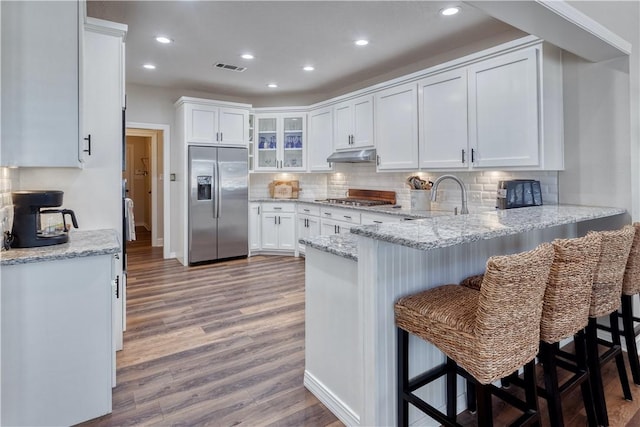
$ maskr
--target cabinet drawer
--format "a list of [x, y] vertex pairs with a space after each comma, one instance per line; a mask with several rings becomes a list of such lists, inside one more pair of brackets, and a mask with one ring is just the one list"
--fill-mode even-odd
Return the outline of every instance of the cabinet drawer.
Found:
[[361, 224], [366, 225], [386, 223], [393, 222], [402, 222], [402, 217], [394, 215], [389, 215], [374, 213], [362, 213], [361, 218]]
[[361, 218], [361, 214], [355, 210], [331, 208], [322, 207], [321, 210], [321, 217], [325, 219], [331, 219], [339, 221], [347, 222], [353, 224], [360, 224]]
[[295, 212], [295, 203], [279, 203], [263, 202], [262, 206], [263, 212], [286, 212], [291, 213]]
[[298, 204], [297, 209], [298, 214], [303, 214], [315, 216], [320, 216], [320, 206], [308, 204]]

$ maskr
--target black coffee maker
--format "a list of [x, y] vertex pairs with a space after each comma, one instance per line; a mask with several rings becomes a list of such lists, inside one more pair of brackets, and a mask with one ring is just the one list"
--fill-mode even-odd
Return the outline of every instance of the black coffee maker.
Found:
[[[73, 211], [66, 209], [42, 209], [62, 206], [63, 192], [52, 190], [48, 191], [20, 191], [12, 192], [12, 199], [14, 206], [14, 215], [11, 248], [25, 248], [45, 246], [67, 243], [69, 229], [66, 222], [66, 216], [70, 215], [73, 227], [78, 228], [77, 220]], [[47, 218], [46, 224], [43, 218]]]

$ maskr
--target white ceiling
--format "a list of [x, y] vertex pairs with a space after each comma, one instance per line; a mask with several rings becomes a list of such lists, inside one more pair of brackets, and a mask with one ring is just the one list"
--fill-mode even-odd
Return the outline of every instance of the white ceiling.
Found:
[[[510, 26], [460, 2], [424, 1], [125, 1], [119, 2], [90, 0], [87, 7], [88, 16], [129, 24], [126, 45], [126, 79], [131, 83], [201, 91], [250, 99], [254, 97], [334, 93], [341, 89], [474, 42], [513, 30]], [[463, 12], [451, 17], [440, 16], [439, 10], [451, 4], [461, 5]], [[248, 67], [243, 73], [220, 70], [212, 66], [218, 62]], [[154, 40], [155, 35], [166, 35], [175, 41], [169, 45], [161, 45]], [[352, 42], [359, 38], [368, 38], [371, 44], [357, 48]], [[255, 54], [255, 60], [245, 60], [239, 56], [246, 51]], [[142, 68], [143, 63], [154, 63], [158, 68], [151, 71]], [[316, 71], [304, 72], [302, 68], [306, 64], [314, 65]], [[280, 87], [272, 90], [265, 85], [275, 81]]]

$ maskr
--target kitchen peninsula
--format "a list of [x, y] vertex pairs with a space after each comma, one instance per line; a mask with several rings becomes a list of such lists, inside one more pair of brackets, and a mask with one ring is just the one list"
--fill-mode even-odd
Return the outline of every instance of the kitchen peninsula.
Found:
[[[396, 413], [396, 343], [393, 304], [399, 297], [444, 284], [459, 282], [463, 278], [483, 271], [489, 256], [530, 250], [542, 242], [581, 235], [592, 229], [615, 229], [630, 221], [626, 210], [617, 208], [555, 205], [534, 207], [450, 216], [441, 216], [420, 220], [355, 227], [351, 229], [351, 235], [311, 238], [301, 242], [307, 245], [305, 282], [306, 292], [306, 362], [304, 383], [327, 407], [347, 425], [394, 425]], [[410, 365], [413, 372], [421, 372], [442, 362], [445, 358], [436, 348], [412, 336], [410, 343]], [[437, 407], [444, 407], [444, 381], [424, 387], [422, 396]], [[463, 382], [459, 380], [458, 410], [465, 409]], [[411, 424], [423, 416], [414, 410], [410, 414]]]
[[15, 249], [0, 253], [1, 285], [1, 350], [2, 378], [1, 425], [72, 425], [112, 412], [112, 389], [115, 379], [115, 351], [112, 330], [112, 305], [116, 297], [114, 257], [121, 249], [116, 230], [73, 231], [69, 234], [69, 243], [33, 248]]

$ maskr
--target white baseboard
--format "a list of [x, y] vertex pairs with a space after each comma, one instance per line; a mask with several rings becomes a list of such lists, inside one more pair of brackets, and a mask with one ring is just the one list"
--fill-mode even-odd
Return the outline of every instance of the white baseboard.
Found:
[[338, 418], [347, 426], [360, 426], [360, 416], [357, 414], [340, 399], [336, 396], [309, 372], [305, 370], [303, 385], [313, 394]]
[[156, 247], [160, 247], [164, 246], [164, 239], [162, 238], [158, 238], [153, 242], [152, 246]]

